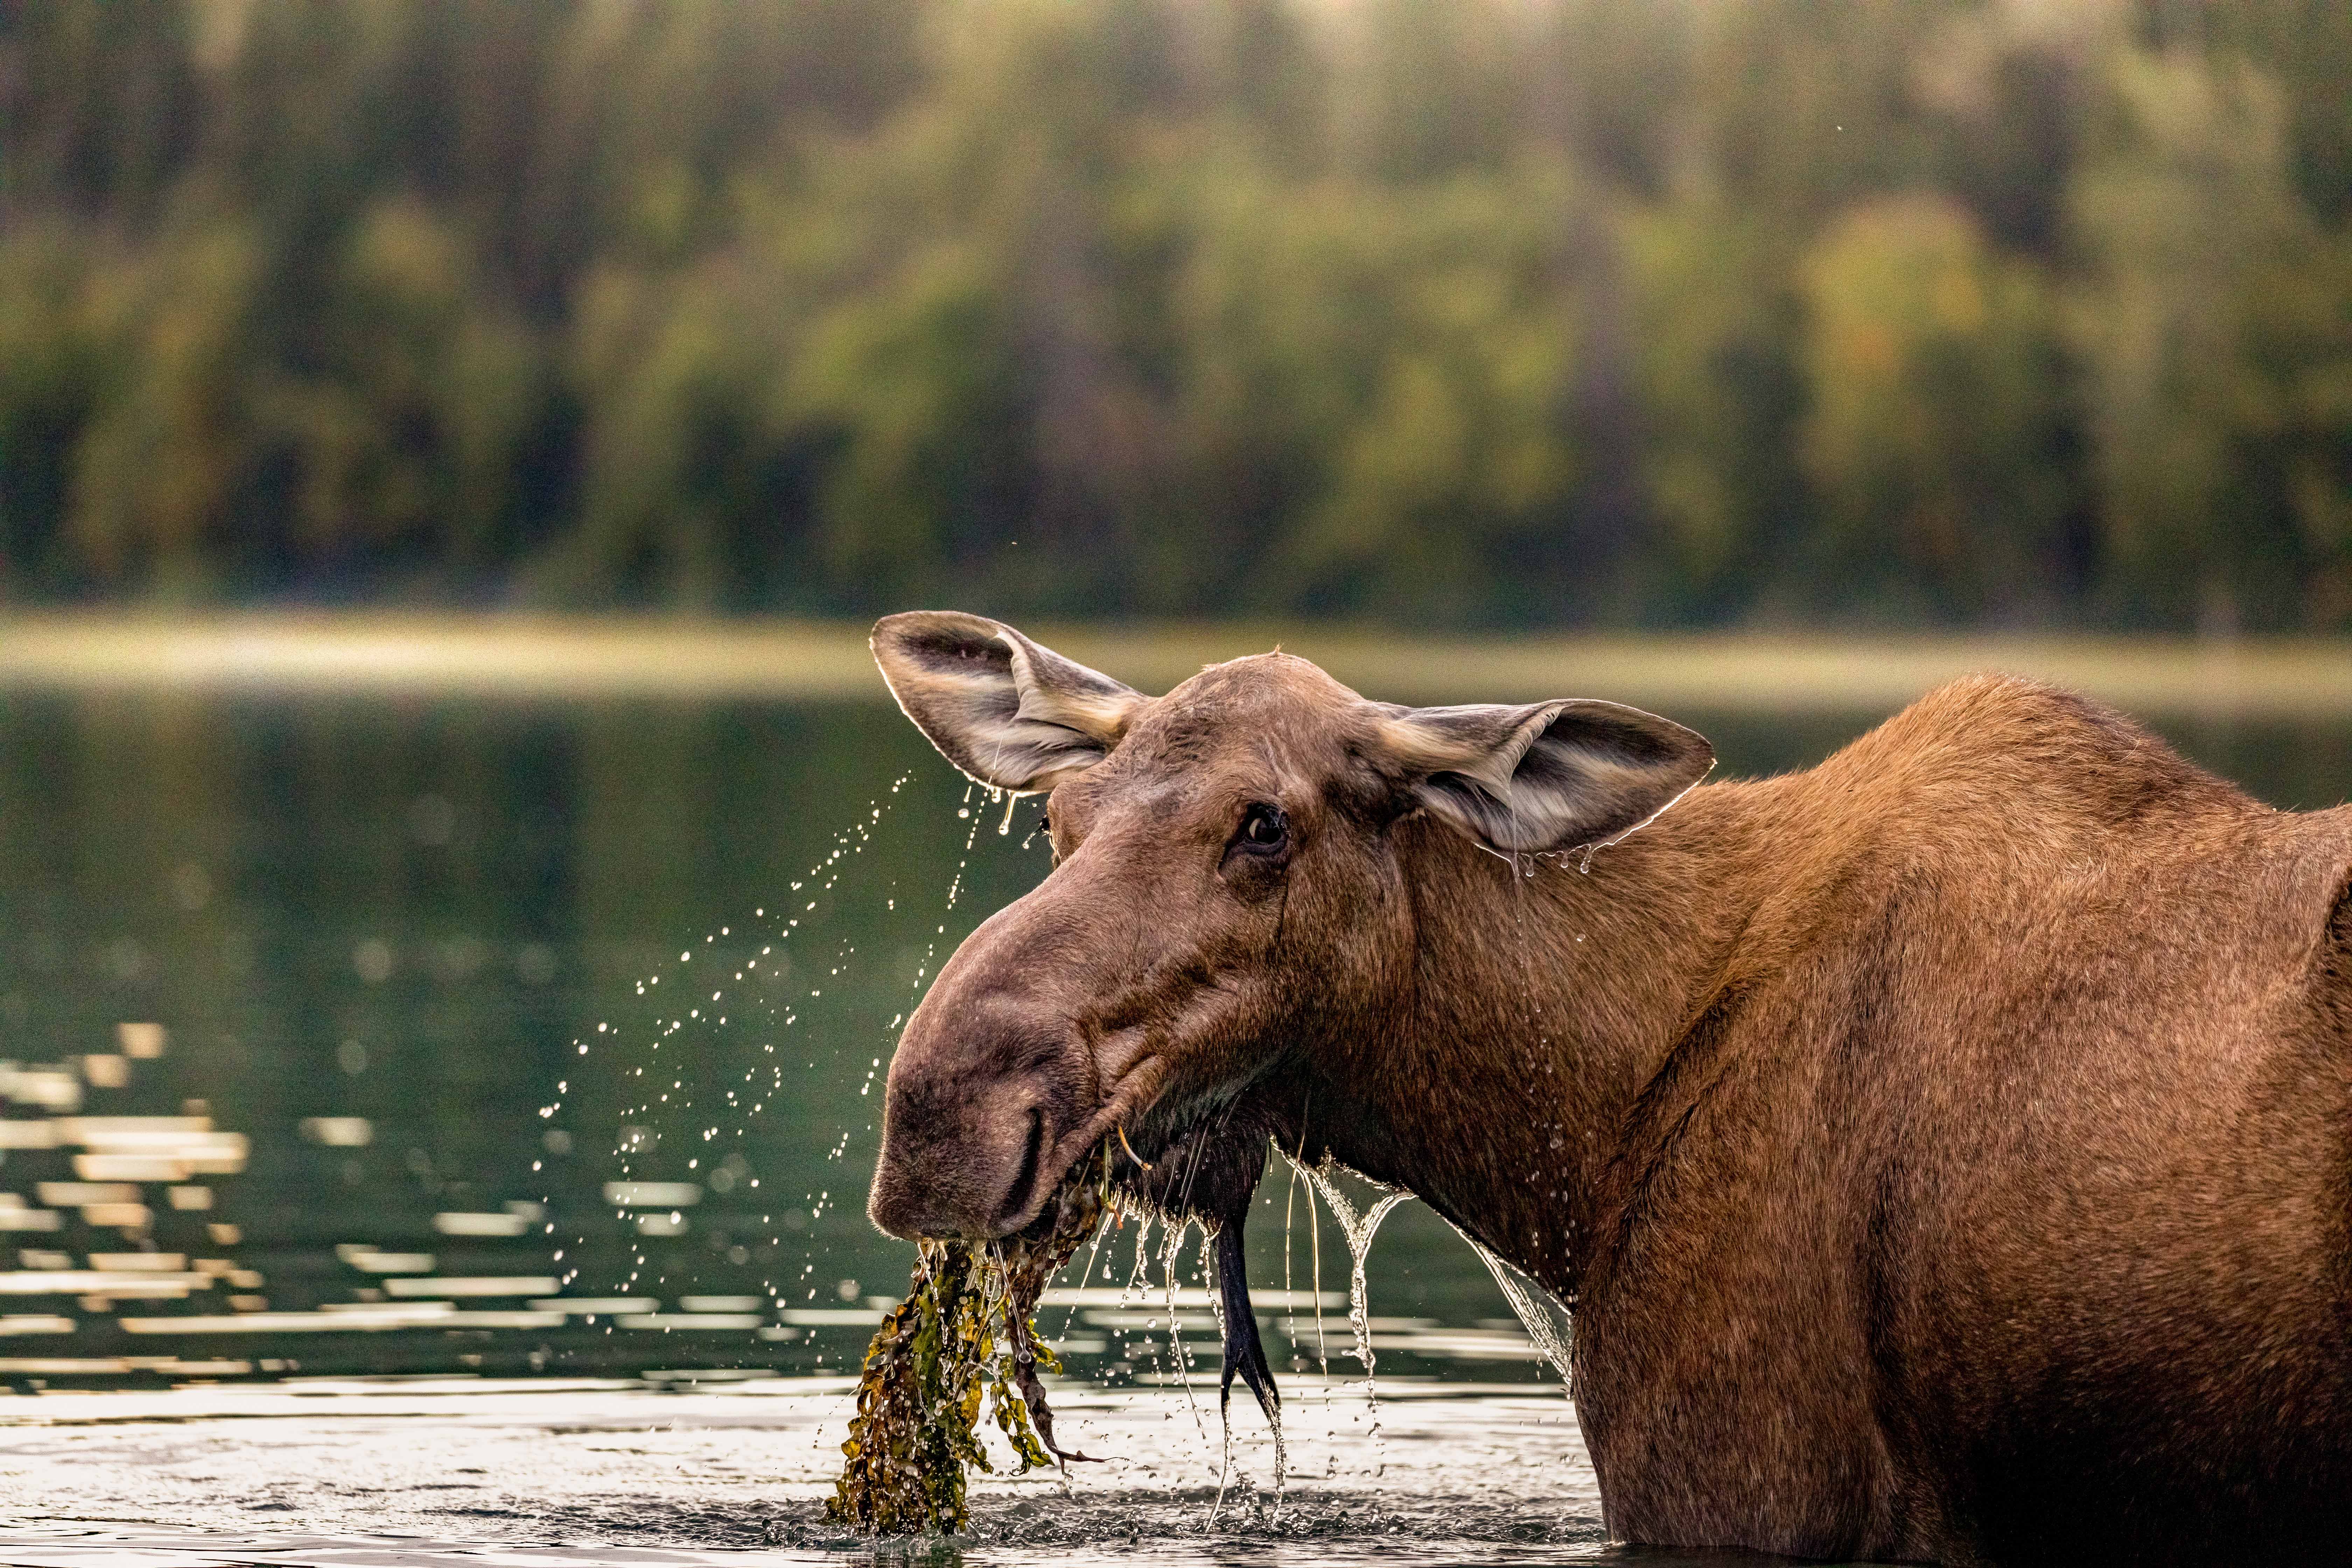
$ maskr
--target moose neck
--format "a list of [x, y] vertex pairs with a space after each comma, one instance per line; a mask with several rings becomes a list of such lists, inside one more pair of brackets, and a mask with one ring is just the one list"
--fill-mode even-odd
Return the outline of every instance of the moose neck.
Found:
[[1635, 1100], [1713, 988], [1759, 890], [1752, 845], [1758, 786], [1727, 784], [1696, 789], [1649, 826], [1584, 861], [1576, 854], [1515, 867], [1436, 824], [1416, 818], [1399, 828], [1398, 855], [1416, 921], [1413, 969], [1403, 1003], [1335, 1051], [1309, 1092], [1309, 1135], [1364, 1173], [1410, 1188], [1474, 1237], [1572, 1302], [1580, 1288], [1608, 1171]]

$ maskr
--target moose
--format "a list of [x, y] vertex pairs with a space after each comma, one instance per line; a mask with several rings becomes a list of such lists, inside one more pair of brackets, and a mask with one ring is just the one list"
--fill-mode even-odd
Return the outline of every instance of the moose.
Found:
[[2267, 808], [2094, 702], [2016, 678], [1973, 676], [1936, 689], [1808, 772], [1711, 784], [1712, 747], [1673, 721], [1600, 700], [1412, 709], [1363, 699], [1307, 661], [1276, 652], [1212, 666], [1153, 699], [977, 616], [920, 611], [881, 620], [873, 651], [903, 711], [966, 774], [1002, 790], [1045, 793], [1054, 870], [963, 942], [907, 1026], [890, 1067], [871, 1219], [898, 1237], [1003, 1237], [1032, 1225], [1064, 1172], [1114, 1133], [1150, 1164], [1159, 1197], [1219, 1225], [1230, 1334], [1253, 1388], [1266, 1375], [1240, 1277], [1239, 1223], [1272, 1141], [1413, 1193], [1570, 1308], [1574, 1403], [1616, 1539], [1827, 1558], [1988, 1563], [2352, 1558], [2352, 806], [2301, 815]]

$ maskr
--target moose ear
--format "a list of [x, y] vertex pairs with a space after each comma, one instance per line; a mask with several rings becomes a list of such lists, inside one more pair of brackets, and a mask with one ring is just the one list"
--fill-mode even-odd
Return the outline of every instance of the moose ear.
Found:
[[1108, 753], [1150, 699], [1108, 678], [1061, 657], [999, 622], [955, 612], [911, 612], [885, 616], [875, 627], [870, 645], [883, 676], [904, 712], [945, 756], [968, 775], [986, 784], [1019, 793], [1048, 789], [1058, 775], [1089, 767]]
[[1420, 804], [1458, 829], [1499, 852], [1536, 852], [1613, 843], [1653, 819], [1706, 775], [1715, 763], [1710, 743], [1692, 730], [1640, 710], [1598, 700], [1563, 700], [1526, 706], [1485, 705], [1421, 709], [1388, 708], [1379, 728], [1383, 747], [1404, 772]]

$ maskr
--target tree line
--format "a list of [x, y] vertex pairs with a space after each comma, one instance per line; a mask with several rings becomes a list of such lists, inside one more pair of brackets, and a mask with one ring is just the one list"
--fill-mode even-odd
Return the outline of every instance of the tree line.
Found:
[[931, 602], [1016, 613], [1360, 616], [1421, 626], [1818, 624], [2346, 630], [2352, 612], [2352, 6], [2294, 0], [49, 0], [0, 9], [0, 602], [382, 602], [853, 614]]

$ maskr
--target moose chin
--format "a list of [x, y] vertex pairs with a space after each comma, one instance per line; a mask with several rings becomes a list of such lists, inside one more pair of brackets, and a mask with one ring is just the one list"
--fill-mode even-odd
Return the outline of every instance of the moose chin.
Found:
[[1711, 747], [1680, 724], [1600, 700], [1413, 709], [1365, 700], [1297, 657], [1236, 658], [1150, 698], [980, 616], [914, 612], [878, 624], [874, 652], [901, 708], [950, 762], [987, 785], [1045, 795], [1055, 869], [962, 944], [908, 1026], [891, 1066], [871, 1217], [897, 1236], [1003, 1237], [1029, 1225], [1076, 1159], [1116, 1135], [1150, 1164], [1146, 1196], [1218, 1228], [1234, 1372], [1273, 1400], [1240, 1269], [1239, 1226], [1270, 1142], [1411, 1190], [1571, 1308], [1575, 1403], [1613, 1535], [1629, 1542], [1948, 1563], [2352, 1559], [2352, 808], [2297, 815], [2263, 807], [2110, 710], [2024, 680], [1979, 676], [1939, 689], [1807, 773], [1708, 784]]

